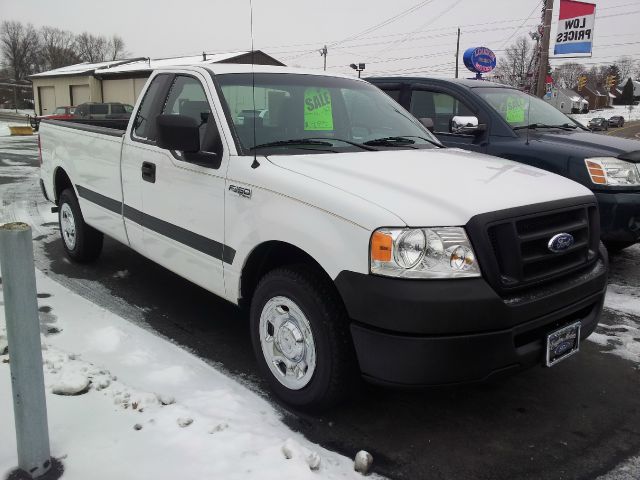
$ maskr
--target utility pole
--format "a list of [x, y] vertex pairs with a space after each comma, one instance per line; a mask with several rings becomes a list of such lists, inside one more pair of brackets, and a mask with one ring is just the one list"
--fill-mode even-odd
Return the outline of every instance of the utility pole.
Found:
[[327, 57], [328, 49], [326, 45], [325, 44], [323, 48], [319, 50], [320, 55], [324, 57], [324, 71], [326, 71], [327, 65]]
[[458, 67], [459, 61], [459, 57], [460, 37], [460, 29], [458, 26], [457, 33], [457, 41], [456, 52], [455, 59], [456, 57], [455, 74], [455, 79], [459, 78], [459, 65]]
[[553, 0], [544, 0], [544, 16], [542, 33], [541, 44], [540, 59], [538, 64], [537, 85], [536, 95], [541, 98], [545, 95], [546, 91], [545, 87], [546, 83], [547, 70], [549, 61], [549, 52], [550, 38], [551, 24], [553, 9]]

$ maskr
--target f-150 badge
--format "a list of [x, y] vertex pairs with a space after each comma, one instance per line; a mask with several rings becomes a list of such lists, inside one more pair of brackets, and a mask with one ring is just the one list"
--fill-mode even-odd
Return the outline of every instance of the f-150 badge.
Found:
[[240, 196], [250, 199], [252, 195], [252, 193], [251, 189], [244, 187], [232, 185], [229, 185], [229, 191], [230, 191], [239, 195]]

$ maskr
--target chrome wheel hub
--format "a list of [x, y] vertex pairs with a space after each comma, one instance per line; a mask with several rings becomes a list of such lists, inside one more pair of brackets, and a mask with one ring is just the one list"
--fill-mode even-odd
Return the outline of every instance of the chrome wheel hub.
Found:
[[316, 365], [316, 356], [314, 340], [309, 322], [300, 308], [291, 300], [285, 297], [279, 296], [271, 299], [266, 303], [262, 311], [259, 322], [261, 349], [271, 372], [280, 383], [289, 389], [298, 390], [306, 386], [312, 378]]
[[62, 206], [60, 210], [60, 223], [62, 238], [69, 250], [73, 250], [76, 244], [76, 230], [75, 221], [72, 210], [69, 205], [65, 203]]

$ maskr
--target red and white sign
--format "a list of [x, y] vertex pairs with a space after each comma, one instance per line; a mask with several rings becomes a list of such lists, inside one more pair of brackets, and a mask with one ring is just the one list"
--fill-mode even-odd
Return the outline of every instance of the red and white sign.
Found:
[[560, 0], [560, 9], [554, 54], [556, 56], [569, 56], [574, 57], [587, 56], [591, 56], [594, 36], [595, 10], [596, 4], [573, 0]]

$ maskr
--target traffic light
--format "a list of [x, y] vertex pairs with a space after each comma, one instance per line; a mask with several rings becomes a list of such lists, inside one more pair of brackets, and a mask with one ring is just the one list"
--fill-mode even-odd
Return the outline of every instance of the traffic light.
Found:
[[617, 80], [615, 75], [608, 75], [606, 81], [606, 87], [610, 89], [616, 86]]
[[578, 90], [579, 92], [583, 89], [587, 82], [587, 78], [585, 75], [581, 75], [583, 76], [578, 77]]

